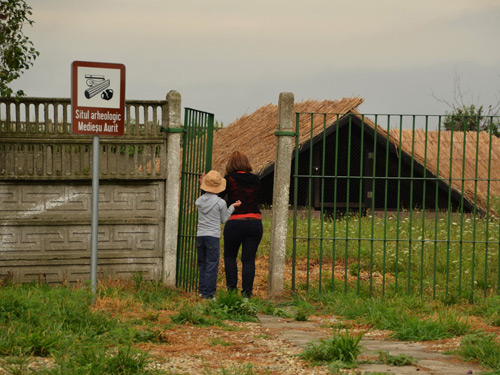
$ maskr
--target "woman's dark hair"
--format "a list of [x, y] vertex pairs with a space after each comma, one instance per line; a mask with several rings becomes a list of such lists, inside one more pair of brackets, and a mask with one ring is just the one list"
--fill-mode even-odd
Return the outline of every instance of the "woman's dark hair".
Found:
[[252, 172], [252, 168], [249, 162], [248, 158], [245, 153], [238, 151], [234, 151], [230, 156], [228, 162], [226, 166], [226, 173], [228, 174], [234, 172], [240, 171], [247, 172]]

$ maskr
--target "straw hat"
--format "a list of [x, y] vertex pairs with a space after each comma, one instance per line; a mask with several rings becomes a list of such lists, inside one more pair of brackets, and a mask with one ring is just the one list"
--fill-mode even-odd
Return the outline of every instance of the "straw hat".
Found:
[[217, 194], [225, 190], [226, 186], [226, 180], [222, 177], [218, 171], [212, 170], [206, 174], [201, 183], [201, 189], [207, 192]]

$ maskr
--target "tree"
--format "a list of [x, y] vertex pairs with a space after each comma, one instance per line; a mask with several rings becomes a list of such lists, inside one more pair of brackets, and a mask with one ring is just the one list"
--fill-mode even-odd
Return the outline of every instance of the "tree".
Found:
[[462, 131], [484, 131], [491, 132], [498, 137], [500, 136], [500, 119], [498, 115], [500, 111], [500, 101], [495, 105], [489, 105], [486, 112], [483, 105], [479, 105], [476, 99], [476, 104], [472, 104], [475, 100], [469, 88], [465, 93], [460, 83], [460, 79], [456, 74], [455, 78], [454, 97], [454, 103], [448, 102], [433, 95], [435, 99], [445, 104], [452, 109], [450, 112], [445, 112], [445, 117], [441, 127], [447, 130]]
[[[33, 43], [23, 33], [24, 24], [33, 25], [34, 21], [29, 18], [32, 14], [32, 8], [26, 4], [25, 0], [0, 0], [0, 97], [9, 97], [15, 92], [9, 86], [11, 82], [18, 78], [28, 69], [33, 65], [35, 59], [39, 56], [39, 52], [35, 50]], [[25, 95], [23, 90], [19, 90], [14, 94], [18, 97]]]
[[455, 107], [451, 113], [445, 112], [446, 116], [442, 124], [442, 127], [447, 130], [462, 131], [485, 131], [490, 132], [490, 129], [495, 136], [500, 136], [500, 121], [496, 116], [498, 111], [493, 114], [491, 105], [489, 108], [487, 114], [483, 114], [483, 106], [476, 107], [474, 104], [466, 105], [465, 104], [461, 107]]

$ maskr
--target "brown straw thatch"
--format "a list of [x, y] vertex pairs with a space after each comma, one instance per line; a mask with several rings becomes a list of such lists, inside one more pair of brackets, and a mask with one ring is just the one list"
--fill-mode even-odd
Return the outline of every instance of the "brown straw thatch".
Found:
[[[402, 153], [422, 166], [427, 172], [427, 177], [438, 176], [442, 183], [450, 187], [457, 194], [462, 195], [467, 202], [483, 213], [487, 212], [488, 196], [500, 196], [500, 139], [485, 132], [466, 132], [453, 132], [453, 140], [450, 131], [399, 130], [394, 129], [389, 131], [389, 142], [394, 146], [398, 153]], [[212, 168], [225, 174], [225, 167], [230, 153], [236, 150], [246, 152], [255, 173], [261, 175], [270, 171], [274, 165], [276, 142], [274, 132], [277, 128], [278, 110], [277, 105], [269, 104], [260, 108], [250, 115], [244, 115], [226, 128], [220, 130], [214, 135]], [[362, 104], [363, 99], [355, 97], [332, 101], [328, 100], [320, 101], [309, 100], [294, 104], [294, 111], [302, 113], [318, 113], [313, 118], [313, 123], [311, 127], [311, 116], [300, 116], [299, 146], [304, 145], [312, 138], [336, 125], [339, 119], [349, 113], [356, 115], [368, 128], [375, 129], [378, 137], [387, 138], [387, 131], [380, 125], [375, 126], [374, 122], [358, 113], [357, 107]], [[496, 212], [490, 208], [490, 215], [499, 216]], [[327, 117], [321, 114], [334, 114]]]
[[[488, 197], [500, 195], [500, 151], [500, 139], [485, 132], [453, 132], [453, 139], [451, 131], [427, 131], [427, 135], [424, 130], [390, 130], [390, 141], [412, 158], [412, 148], [414, 160], [424, 167], [435, 176], [439, 176], [441, 180], [466, 199], [469, 203], [485, 214], [488, 206]], [[490, 209], [490, 214], [497, 216], [496, 212]]]
[[[234, 151], [242, 151], [247, 155], [255, 173], [260, 175], [269, 167], [273, 165], [275, 160], [276, 140], [274, 133], [276, 131], [278, 115], [278, 106], [269, 104], [259, 108], [252, 114], [243, 116], [232, 123], [226, 128], [220, 130], [214, 134], [212, 168], [224, 174], [227, 161], [230, 154]], [[309, 100], [294, 104], [294, 112], [344, 114], [354, 111], [364, 100], [357, 97], [352, 97], [333, 101], [329, 100], [319, 101]], [[301, 145], [311, 138], [311, 123], [309, 118], [302, 116], [300, 126], [300, 137], [299, 141]], [[324, 121], [322, 116], [315, 116], [313, 128], [313, 137], [324, 131]], [[327, 126], [333, 125], [329, 122]]]

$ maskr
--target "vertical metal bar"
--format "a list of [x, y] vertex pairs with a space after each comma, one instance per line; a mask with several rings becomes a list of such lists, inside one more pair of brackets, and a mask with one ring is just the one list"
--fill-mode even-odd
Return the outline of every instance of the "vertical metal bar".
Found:
[[332, 236], [333, 236], [332, 251], [333, 266], [332, 273], [332, 292], [336, 291], [335, 290], [335, 279], [334, 275], [335, 271], [336, 247], [336, 233], [337, 211], [337, 197], [338, 175], [338, 169], [339, 141], [340, 119], [339, 114], [336, 114], [335, 147], [334, 173], [334, 191], [333, 214], [333, 221]]
[[424, 159], [423, 182], [422, 215], [421, 255], [420, 264], [420, 295], [423, 296], [423, 291], [424, 269], [424, 257], [426, 238], [425, 226], [426, 208], [426, 198], [427, 176], [427, 161], [428, 139], [428, 117], [426, 114], [425, 119], [425, 134]]
[[411, 161], [410, 176], [411, 180], [410, 185], [410, 197], [409, 220], [409, 242], [408, 265], [407, 293], [410, 296], [411, 288], [411, 275], [412, 261], [413, 241], [412, 237], [413, 233], [413, 200], [414, 178], [414, 172], [415, 156], [414, 152], [415, 144], [415, 124], [416, 118], [414, 114], [412, 117], [412, 142]]
[[365, 122], [364, 115], [361, 115], [361, 139], [360, 156], [359, 179], [359, 196], [358, 225], [358, 243], [357, 260], [358, 264], [357, 275], [357, 294], [360, 295], [360, 289], [361, 259], [361, 247], [362, 229], [362, 225], [363, 191], [364, 183], [363, 185], [364, 169], [364, 138]]
[[472, 255], [472, 259], [471, 282], [471, 295], [470, 300], [473, 304], [474, 300], [475, 290], [475, 270], [476, 254], [477, 216], [477, 196], [478, 180], [479, 158], [479, 146], [480, 124], [480, 118], [478, 117], [476, 125], [477, 129], [476, 134], [476, 156], [475, 165], [474, 188], [474, 196], [473, 219], [473, 234]]
[[441, 130], [441, 116], [439, 116], [438, 121], [438, 130], [437, 153], [437, 164], [435, 182], [435, 214], [434, 227], [435, 231], [434, 238], [434, 247], [433, 270], [433, 299], [437, 298], [436, 297], [437, 271], [437, 257], [438, 229], [438, 223], [439, 201], [439, 193], [440, 159], [440, 152]]
[[450, 139], [451, 137], [450, 146], [450, 154], [449, 159], [450, 163], [449, 168], [448, 194], [448, 198], [447, 231], [447, 238], [446, 261], [446, 274], [445, 291], [445, 295], [448, 296], [449, 286], [449, 279], [450, 257], [451, 231], [451, 196], [452, 192], [453, 172], [453, 158], [454, 136], [454, 120], [453, 115], [451, 120], [451, 124]]
[[378, 133], [377, 135], [378, 127], [378, 120], [377, 115], [375, 115], [374, 122], [374, 130], [373, 153], [373, 162], [372, 181], [372, 185], [371, 212], [372, 217], [371, 220], [371, 230], [370, 253], [370, 296], [374, 295], [373, 294], [373, 273], [374, 251], [374, 243], [375, 221], [375, 195], [376, 183], [375, 185], [376, 177], [376, 161], [377, 141]]
[[488, 279], [488, 267], [489, 245], [489, 236], [490, 214], [490, 196], [491, 174], [491, 164], [492, 148], [493, 126], [493, 117], [489, 117], [489, 128], [488, 163], [487, 190], [487, 200], [486, 217], [485, 240], [485, 257], [484, 280], [484, 299], [487, 295]]
[[91, 279], [92, 291], [94, 296], [94, 300], [96, 299], [97, 287], [97, 276], [98, 254], [98, 217], [99, 185], [99, 161], [100, 153], [99, 136], [94, 134], [93, 139], [93, 154], [92, 177], [92, 202], [91, 225]]
[[298, 184], [299, 176], [298, 178], [299, 166], [299, 149], [300, 141], [299, 143], [300, 135], [300, 113], [296, 113], [296, 128], [295, 147], [294, 170], [293, 183], [294, 181], [293, 200], [293, 208], [294, 212], [293, 219], [293, 230], [292, 253], [292, 293], [295, 293], [296, 287], [295, 283], [296, 271], [297, 234], [297, 215], [298, 193]]
[[399, 278], [399, 258], [400, 236], [400, 228], [401, 196], [401, 190], [402, 168], [402, 133], [403, 115], [400, 116], [399, 139], [398, 150], [397, 152], [399, 156], [398, 159], [397, 189], [396, 208], [397, 215], [396, 218], [396, 238], [395, 261], [395, 293], [399, 293], [399, 284], [398, 286]]
[[467, 133], [464, 128], [463, 135], [462, 164], [461, 187], [461, 195], [460, 212], [461, 228], [459, 236], [460, 240], [459, 245], [459, 264], [458, 287], [458, 295], [461, 296], [462, 292], [463, 263], [463, 236], [464, 214], [464, 200], [465, 178], [466, 180], [465, 172], [466, 164], [465, 166], [466, 158], [466, 145]]
[[312, 191], [313, 167], [313, 147], [314, 114], [310, 113], [310, 123], [309, 158], [308, 181], [308, 211], [307, 250], [307, 260], [306, 283], [306, 291], [309, 292], [310, 272], [310, 268], [311, 234], [311, 223]]
[[390, 133], [390, 114], [387, 117], [387, 130], [386, 143], [385, 176], [384, 199], [384, 216], [383, 251], [382, 278], [382, 295], [385, 296], [385, 292], [386, 286], [385, 287], [386, 275], [386, 267], [387, 245], [387, 216], [388, 194], [389, 165], [389, 161]]
[[326, 153], [326, 128], [327, 118], [326, 114], [323, 114], [323, 121], [322, 144], [322, 158], [321, 181], [321, 198], [320, 205], [321, 203], [320, 212], [321, 215], [320, 220], [320, 261], [319, 268], [320, 266], [319, 275], [319, 291], [322, 292], [322, 273], [323, 267], [322, 263], [323, 259], [323, 250], [324, 228], [324, 205], [325, 175]]
[[206, 173], [212, 169], [212, 164], [213, 142], [214, 120], [214, 115], [209, 113], [208, 117], [207, 126], [207, 144], [206, 149], [205, 168]]
[[351, 153], [352, 123], [352, 119], [350, 114], [346, 116], [348, 116], [348, 140], [347, 163], [347, 182], [346, 205], [346, 230], [345, 251], [344, 274], [344, 292], [347, 293], [348, 287], [348, 260], [349, 256], [348, 252], [349, 246], [349, 232], [350, 202], [350, 179]]

